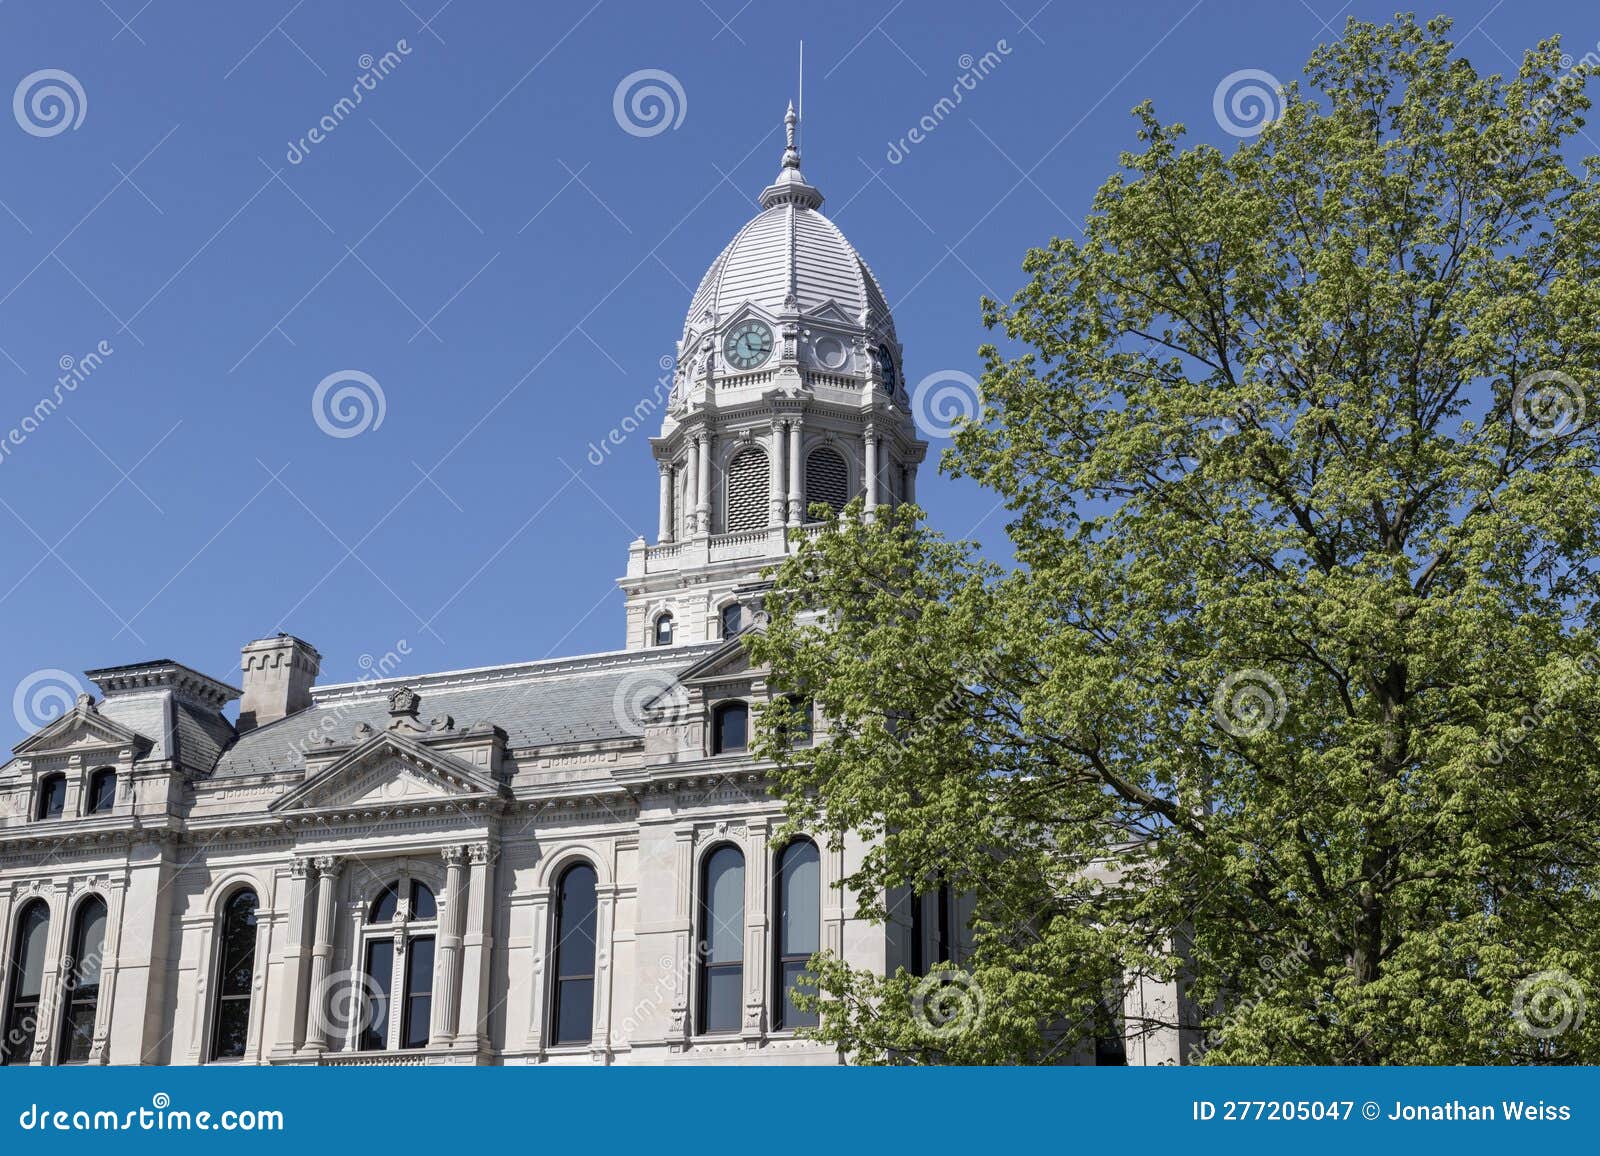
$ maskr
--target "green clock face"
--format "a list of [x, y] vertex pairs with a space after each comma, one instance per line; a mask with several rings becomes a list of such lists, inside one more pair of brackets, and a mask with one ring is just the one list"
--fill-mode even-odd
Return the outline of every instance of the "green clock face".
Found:
[[752, 369], [767, 361], [773, 347], [773, 335], [769, 327], [759, 321], [749, 320], [740, 323], [725, 336], [723, 348], [724, 356], [731, 365], [742, 370]]

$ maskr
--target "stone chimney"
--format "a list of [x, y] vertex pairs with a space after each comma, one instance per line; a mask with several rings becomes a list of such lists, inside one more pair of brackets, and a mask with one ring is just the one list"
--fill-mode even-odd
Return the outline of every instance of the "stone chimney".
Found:
[[311, 689], [319, 672], [321, 655], [308, 643], [285, 632], [272, 637], [248, 643], [242, 649], [243, 692], [237, 728], [242, 733], [270, 723], [311, 706]]

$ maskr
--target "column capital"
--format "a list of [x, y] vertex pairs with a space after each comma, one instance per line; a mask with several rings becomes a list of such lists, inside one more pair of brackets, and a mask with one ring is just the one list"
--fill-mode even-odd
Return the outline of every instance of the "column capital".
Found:
[[441, 848], [441, 858], [447, 865], [458, 866], [464, 862], [467, 850], [464, 845], [452, 845]]
[[311, 861], [319, 877], [336, 878], [342, 867], [344, 860], [338, 856], [327, 855], [314, 857]]

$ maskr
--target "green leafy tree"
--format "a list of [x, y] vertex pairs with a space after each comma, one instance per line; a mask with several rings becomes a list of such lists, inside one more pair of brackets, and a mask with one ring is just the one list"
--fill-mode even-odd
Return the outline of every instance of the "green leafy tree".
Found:
[[890, 917], [883, 897], [942, 878], [972, 896], [972, 951], [941, 981], [871, 974], [824, 955], [816, 961], [822, 1036], [866, 1062], [1051, 1062], [1120, 1012], [1136, 1032], [1173, 1018], [1173, 1009], [1116, 996], [1132, 978], [1175, 979], [1190, 997], [1205, 1060], [1241, 1063], [1600, 1062], [1600, 728], [1595, 622], [1600, 503], [1594, 411], [1600, 404], [1600, 168], [1569, 168], [1562, 149], [1582, 127], [1586, 71], [1549, 40], [1528, 53], [1515, 77], [1480, 76], [1448, 41], [1448, 20], [1384, 24], [1350, 22], [1341, 40], [1317, 50], [1271, 126], [1232, 152], [1182, 145], [1182, 129], [1138, 108], [1140, 147], [1100, 189], [1082, 239], [1058, 239], [1026, 256], [1027, 283], [1009, 306], [983, 305], [1006, 348], [985, 347], [984, 412], [961, 430], [943, 465], [1002, 496], [1017, 565], [1003, 569], [930, 531], [913, 508], [840, 518], [779, 571], [769, 628], [748, 643], [778, 685], [813, 696], [827, 734], [814, 748], [765, 740], [796, 822], [834, 834], [861, 830], [872, 846], [847, 883], [870, 915]]

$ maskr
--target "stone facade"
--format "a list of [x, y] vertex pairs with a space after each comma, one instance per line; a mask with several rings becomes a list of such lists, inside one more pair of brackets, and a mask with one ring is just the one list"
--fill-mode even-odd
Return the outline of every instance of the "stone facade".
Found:
[[[880, 971], [910, 964], [919, 921], [907, 916], [878, 927], [853, 918], [856, 898], [833, 886], [859, 863], [862, 846], [814, 844], [794, 876], [784, 874], [780, 807], [745, 742], [768, 688], [734, 634], [759, 625], [763, 569], [785, 556], [812, 503], [862, 495], [868, 507], [910, 500], [926, 446], [915, 437], [888, 307], [867, 266], [819, 211], [822, 196], [801, 178], [792, 111], [782, 168], [756, 216], [714, 262], [689, 311], [662, 435], [651, 443], [661, 468], [659, 540], [632, 544], [624, 577], [626, 648], [612, 653], [436, 674], [397, 674], [404, 656], [389, 655], [360, 683], [315, 686], [322, 658], [308, 642], [281, 633], [243, 646], [239, 689], [169, 659], [86, 672], [98, 691], [21, 743], [0, 770], [0, 979], [7, 1062], [43, 1064], [838, 1063], [840, 1057], [783, 1022], [782, 955], [819, 946]], [[1132, 1062], [1178, 1062], [1177, 1038], [1151, 1037], [1130, 1050]], [[711, 859], [730, 846], [743, 858], [738, 877], [724, 873]], [[1171, 990], [1138, 990], [1140, 1008], [1158, 1007]], [[738, 984], [713, 991], [712, 964]], [[960, 958], [959, 930], [937, 950]], [[959, 929], [960, 900], [943, 920]]]

